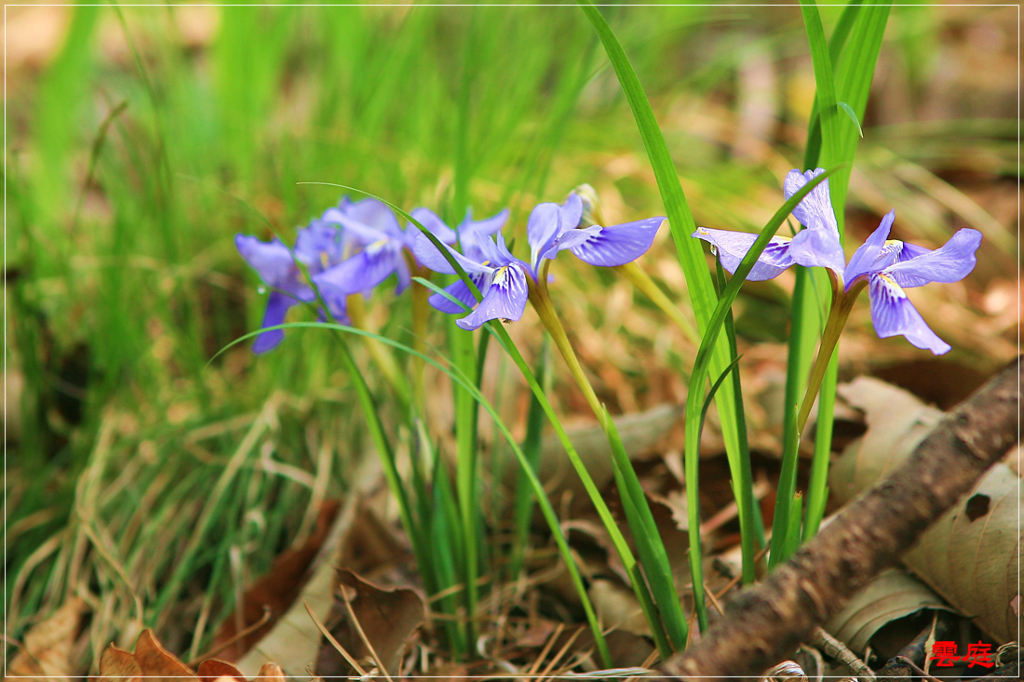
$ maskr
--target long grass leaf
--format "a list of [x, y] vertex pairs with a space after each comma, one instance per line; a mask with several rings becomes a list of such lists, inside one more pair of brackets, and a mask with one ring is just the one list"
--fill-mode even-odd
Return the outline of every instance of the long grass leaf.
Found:
[[[640, 82], [629, 60], [606, 20], [590, 0], [577, 0], [601, 39], [636, 121], [639, 132], [648, 155], [667, 214], [673, 239], [685, 278], [696, 320], [701, 331], [706, 330], [717, 301], [702, 247], [691, 236], [696, 227], [665, 140]], [[739, 427], [742, 404], [731, 383], [726, 383], [719, 392], [716, 401], [730, 469], [735, 480], [741, 481], [743, 468]], [[736, 496], [741, 534], [749, 537], [756, 533], [755, 515], [760, 512], [749, 503], [749, 494]], [[711, 371], [721, 374], [730, 361], [729, 344], [725, 338], [712, 347]], [[739, 486], [750, 489], [752, 482], [742, 482]], [[745, 574], [744, 579], [749, 582], [755, 578], [752, 574]]]

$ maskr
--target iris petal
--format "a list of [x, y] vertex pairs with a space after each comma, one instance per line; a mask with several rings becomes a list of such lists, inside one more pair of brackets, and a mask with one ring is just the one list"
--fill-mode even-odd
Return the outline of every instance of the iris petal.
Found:
[[893, 278], [884, 273], [870, 275], [869, 293], [872, 319], [877, 334], [882, 339], [902, 334], [915, 347], [929, 350], [936, 355], [942, 355], [952, 348], [941, 339], [930, 329], [914, 306], [910, 302], [905, 293]]
[[[456, 242], [457, 235], [454, 230], [448, 227], [441, 218], [432, 211], [426, 208], [417, 208], [412, 211], [410, 215], [417, 221], [427, 229], [443, 243], [448, 244], [452, 244]], [[410, 239], [415, 235], [420, 233], [419, 228], [411, 223], [406, 229], [406, 234]]]
[[957, 231], [942, 247], [891, 265], [884, 270], [902, 287], [916, 287], [932, 282], [955, 282], [962, 279], [973, 270], [976, 264], [976, 252], [980, 245], [982, 236], [979, 231], [968, 228]]
[[[413, 236], [409, 241], [411, 250], [420, 264], [436, 272], [444, 274], [457, 274], [447, 260], [432, 242], [424, 234], [420, 233]], [[482, 274], [490, 272], [490, 268], [463, 255], [449, 246], [444, 246], [464, 270], [470, 274]]]
[[[757, 238], [756, 234], [704, 228], [698, 228], [693, 236], [708, 242], [716, 248], [724, 268], [730, 273], [734, 272]], [[789, 253], [791, 239], [780, 236], [774, 236], [754, 265], [747, 277], [747, 281], [761, 281], [771, 279], [779, 275], [794, 263]]]
[[[806, 227], [810, 229], [825, 229], [834, 235], [837, 242], [839, 241], [838, 227], [830, 196], [829, 180], [827, 179], [817, 185], [798, 205], [793, 211], [793, 215]], [[824, 169], [819, 168], [802, 173], [795, 169], [790, 171], [784, 181], [784, 196], [787, 200], [809, 181], [824, 173]]]
[[528, 242], [531, 248], [531, 266], [535, 272], [539, 269], [540, 261], [548, 256], [554, 241], [563, 233], [578, 226], [583, 215], [583, 202], [580, 196], [574, 192], [569, 195], [564, 204], [544, 203], [540, 204], [533, 209], [529, 218], [527, 228]]
[[[580, 244], [568, 247], [571, 252], [583, 261], [596, 266], [612, 267], [626, 264], [635, 260], [649, 249], [660, 226], [665, 221], [662, 216], [634, 222], [599, 228]], [[573, 230], [572, 232], [583, 232], [586, 230]]]
[[347, 259], [337, 266], [312, 276], [318, 286], [333, 289], [341, 294], [352, 294], [363, 291], [368, 291], [382, 282], [395, 271], [402, 255], [386, 244], [380, 249], [367, 249]]
[[237, 249], [242, 256], [257, 272], [267, 285], [293, 293], [297, 293], [297, 288], [303, 286], [299, 280], [299, 272], [290, 249], [279, 240], [275, 238], [270, 242], [264, 242], [253, 236], [238, 234], [235, 239]]
[[[460, 279], [444, 289], [444, 291], [464, 304], [468, 308], [472, 308], [477, 302], [476, 298], [464, 282]], [[450, 314], [462, 313], [466, 310], [439, 294], [434, 293], [428, 299], [431, 306], [442, 312]], [[486, 277], [482, 275], [476, 275], [471, 277], [478, 289], [482, 289]]]
[[519, 265], [513, 264], [498, 269], [494, 274], [492, 282], [480, 303], [472, 313], [456, 322], [461, 328], [469, 330], [477, 329], [489, 320], [498, 319], [518, 320], [522, 316], [528, 297], [528, 285], [526, 276]]
[[459, 231], [460, 235], [471, 233], [475, 236], [480, 237], [490, 236], [502, 228], [506, 222], [509, 216], [509, 210], [506, 208], [494, 216], [478, 221], [473, 221], [471, 212], [468, 209], [466, 218], [459, 227]]
[[550, 243], [557, 235], [560, 225], [560, 213], [558, 205], [549, 202], [537, 205], [531, 212], [528, 220], [527, 231], [528, 243], [531, 249], [531, 266], [535, 269], [539, 266], [539, 262], [543, 255], [550, 247]]
[[895, 211], [891, 210], [883, 219], [878, 227], [858, 249], [851, 258], [845, 269], [844, 277], [847, 290], [857, 278], [883, 269], [890, 264], [890, 258], [883, 258], [883, 252], [894, 221]]
[[[265, 328], [282, 324], [288, 309], [295, 304], [294, 299], [280, 292], [275, 291], [270, 293], [261, 327]], [[261, 333], [257, 337], [252, 349], [254, 353], [260, 354], [271, 350], [281, 343], [284, 337], [283, 330], [278, 329]]]
[[307, 266], [313, 274], [338, 264], [342, 258], [341, 230], [336, 226], [321, 220], [314, 220], [305, 228], [298, 230], [295, 248], [295, 257]]

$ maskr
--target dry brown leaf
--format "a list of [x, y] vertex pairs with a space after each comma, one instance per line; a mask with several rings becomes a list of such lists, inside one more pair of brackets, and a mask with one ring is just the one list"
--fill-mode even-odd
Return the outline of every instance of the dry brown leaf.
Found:
[[[407, 641], [423, 622], [426, 612], [424, 603], [414, 590], [400, 588], [384, 589], [366, 581], [348, 570], [338, 570], [339, 590], [348, 590], [352, 613], [351, 617], [343, 599], [336, 599], [330, 620], [339, 622], [330, 632], [344, 648], [358, 661], [370, 656], [370, 652], [353, 621], [353, 617], [389, 674], [397, 675], [401, 661], [401, 655]], [[321, 650], [316, 669], [318, 675], [327, 675], [336, 670], [345, 670], [337, 674], [348, 674], [348, 665], [332, 645], [325, 645]]]
[[168, 651], [158, 642], [150, 629], [145, 629], [139, 636], [134, 649], [134, 658], [141, 669], [144, 677], [150, 678], [171, 680], [175, 678], [194, 677], [195, 673], [175, 656]]
[[260, 669], [253, 682], [284, 682], [285, 678], [282, 668], [274, 663], [265, 663]]
[[201, 682], [213, 682], [216, 680], [226, 678], [235, 680], [237, 682], [246, 682], [244, 677], [240, 671], [233, 665], [224, 661], [213, 659], [209, 659], [201, 662], [198, 666], [196, 671], [196, 675]]
[[[248, 588], [243, 598], [242, 629], [247, 629], [266, 619], [265, 613], [269, 609], [270, 617], [265, 624], [249, 633], [220, 653], [225, 660], [236, 661], [272, 629], [277, 619], [287, 612], [296, 599], [305, 583], [305, 576], [327, 537], [340, 505], [336, 500], [325, 500], [320, 507], [314, 531], [301, 546], [288, 550], [276, 557], [267, 573]], [[234, 639], [238, 631], [238, 619], [230, 617], [223, 622], [214, 639], [214, 649]]]
[[823, 628], [858, 654], [862, 654], [873, 636], [885, 625], [925, 609], [937, 609], [950, 610], [940, 598], [926, 586], [902, 570], [890, 568], [880, 573], [862, 589], [854, 595], [843, 609], [828, 620]]
[[[130, 682], [156, 679], [177, 680], [193, 680], [197, 682], [246, 682], [245, 676], [233, 665], [222, 660], [210, 659], [202, 661], [194, 672], [160, 644], [150, 629], [146, 629], [139, 635], [133, 654], [122, 650], [111, 644], [102, 653], [99, 666], [99, 678]], [[284, 678], [280, 668], [272, 663], [266, 663], [252, 682], [283, 682]]]
[[[928, 529], [902, 559], [922, 580], [994, 639], [1003, 642], [1015, 639], [1022, 622], [1018, 576], [1021, 548], [1018, 515], [1020, 480], [1014, 469], [1000, 463], [990, 469], [969, 494]], [[876, 379], [861, 378], [840, 389], [840, 394], [852, 405], [864, 411], [868, 429], [863, 438], [851, 444], [836, 461], [829, 474], [831, 491], [843, 503], [903, 461], [942, 413], [925, 405], [910, 394]]]
[[[357, 539], [374, 532], [379, 521], [368, 522], [374, 516], [363, 504], [357, 491], [372, 489], [380, 477], [379, 460], [369, 457], [363, 467], [353, 476], [354, 492], [336, 518], [311, 576], [302, 587], [300, 595], [286, 613], [273, 624], [273, 628], [241, 658], [234, 662], [245, 675], [255, 675], [268, 663], [279, 665], [286, 676], [303, 676], [315, 664], [320, 648], [321, 634], [306, 610], [307, 602], [321, 622], [327, 621], [333, 604], [333, 589], [337, 565], [346, 565], [360, 558], [359, 553], [370, 548], [369, 542]], [[376, 559], [379, 554], [369, 554]]]
[[632, 590], [615, 581], [598, 578], [591, 581], [591, 585], [588, 594], [600, 619], [603, 628], [619, 630], [643, 636], [650, 636], [650, 630], [640, 604]]
[[72, 647], [80, 625], [82, 615], [86, 607], [83, 601], [77, 597], [73, 597], [47, 619], [34, 625], [24, 637], [24, 647], [14, 656], [8, 667], [9, 674], [51, 680], [63, 680], [73, 673], [70, 659]]
[[131, 653], [120, 649], [113, 645], [109, 645], [102, 653], [99, 668], [100, 677], [114, 681], [121, 680], [128, 682], [141, 681], [142, 670]]

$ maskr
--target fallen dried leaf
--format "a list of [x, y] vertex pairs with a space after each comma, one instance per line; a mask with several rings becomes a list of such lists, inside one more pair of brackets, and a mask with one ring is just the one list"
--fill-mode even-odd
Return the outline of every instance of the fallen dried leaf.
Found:
[[123, 680], [130, 682], [141, 680], [142, 670], [131, 653], [120, 649], [110, 644], [102, 654], [99, 666], [101, 676], [112, 681]]
[[139, 636], [133, 653], [136, 661], [142, 671], [144, 677], [150, 678], [171, 680], [175, 678], [187, 678], [194, 677], [195, 673], [175, 656], [165, 649], [156, 639], [151, 630], [145, 629]]
[[842, 610], [826, 622], [823, 628], [858, 654], [862, 654], [872, 638], [883, 626], [925, 609], [937, 609], [950, 610], [948, 606], [926, 586], [900, 569], [886, 569], [856, 594]]
[[244, 677], [236, 667], [227, 662], [215, 659], [208, 659], [200, 663], [197, 668], [196, 673], [197, 677], [203, 682], [213, 682], [216, 680], [226, 678], [235, 680], [237, 682], [246, 682]]
[[260, 669], [258, 675], [254, 678], [253, 682], [284, 682], [285, 678], [282, 668], [274, 663], [265, 663]]
[[[1017, 512], [1019, 501], [1020, 478], [1013, 469], [1001, 463], [992, 467], [969, 494], [928, 529], [902, 559], [922, 580], [997, 641], [1006, 642], [1015, 638], [1020, 626], [1018, 571], [1021, 547]], [[860, 378], [838, 390], [848, 403], [864, 411], [868, 429], [863, 438], [851, 444], [836, 461], [830, 472], [830, 488], [840, 502], [846, 501], [903, 461], [942, 413], [923, 404], [911, 394], [876, 379]]]
[[47, 619], [38, 623], [30, 629], [24, 638], [24, 647], [14, 656], [8, 667], [9, 674], [37, 679], [60, 680], [67, 679], [72, 673], [71, 650], [80, 625], [82, 615], [86, 607], [83, 601], [77, 597], [73, 597]]
[[[401, 660], [401, 655], [407, 641], [425, 619], [425, 605], [415, 590], [399, 588], [384, 589], [368, 582], [348, 570], [338, 570], [339, 590], [348, 590], [352, 611], [351, 616], [343, 600], [336, 600], [329, 623], [338, 622], [330, 631], [341, 645], [358, 661], [371, 653], [352, 620], [357, 621], [365, 638], [372, 646], [384, 667], [391, 674], [397, 674]], [[316, 669], [318, 675], [335, 674], [327, 671], [345, 670], [336, 674], [349, 674], [348, 665], [332, 646], [321, 647]]]
[[[336, 500], [325, 500], [320, 508], [314, 531], [301, 546], [288, 550], [276, 557], [267, 573], [248, 588], [242, 600], [243, 610], [241, 621], [241, 631], [248, 630], [266, 618], [267, 610], [270, 615], [269, 621], [246, 634], [218, 654], [227, 661], [236, 661], [272, 629], [275, 621], [283, 615], [295, 601], [306, 581], [305, 576], [324, 543], [340, 506]], [[228, 618], [223, 622], [214, 639], [214, 650], [237, 638], [239, 631], [237, 618]]]

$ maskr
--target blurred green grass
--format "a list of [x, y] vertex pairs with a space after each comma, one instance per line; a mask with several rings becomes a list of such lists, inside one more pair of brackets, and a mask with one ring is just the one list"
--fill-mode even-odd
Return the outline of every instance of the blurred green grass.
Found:
[[[259, 575], [282, 549], [308, 531], [320, 498], [344, 493], [347, 473], [362, 454], [363, 430], [328, 334], [291, 331], [283, 348], [257, 360], [240, 347], [207, 364], [220, 347], [259, 325], [264, 299], [232, 244], [237, 231], [293, 241], [295, 230], [339, 198], [335, 189], [296, 183], [322, 180], [360, 186], [400, 204], [452, 212], [459, 84], [469, 78], [468, 201], [479, 216], [512, 206], [511, 236], [520, 235], [534, 201], [558, 199], [581, 181], [597, 185], [612, 216], [624, 220], [663, 212], [635, 127], [592, 30], [576, 7], [81, 7], [57, 10], [67, 29], [43, 59], [8, 68], [7, 227], [8, 366], [7, 571], [9, 634], [15, 639], [72, 593], [84, 594], [95, 610], [88, 647], [75, 653], [86, 667], [111, 638], [128, 645], [140, 623], [159, 626], [169, 648], [197, 653], [232, 608], [240, 583]], [[760, 225], [781, 201], [780, 177], [799, 162], [813, 85], [797, 8], [614, 7], [607, 13], [655, 106], [699, 224], [738, 229]], [[967, 221], [988, 221], [989, 259], [1004, 278], [1017, 267], [1006, 259], [1014, 227], [1001, 213], [934, 199], [920, 185], [887, 182], [892, 167], [923, 169], [925, 180], [972, 187], [1012, 184], [1015, 74], [1004, 61], [1008, 46], [988, 54], [991, 74], [972, 84], [969, 71], [988, 36], [1008, 29], [999, 11], [920, 7], [895, 10], [865, 123], [864, 166], [851, 187], [854, 205], [869, 216], [898, 201], [907, 203], [904, 237], [936, 237]], [[564, 270], [555, 293], [618, 409], [632, 409], [650, 377], [636, 366], [655, 363], [664, 375], [692, 361], [693, 349], [680, 337], [661, 338], [657, 317], [638, 300], [631, 320], [606, 328], [614, 283], [603, 273]], [[751, 340], [784, 340], [785, 324], [755, 302], [736, 322]], [[373, 321], [402, 337], [405, 302], [384, 291], [375, 295]], [[683, 300], [666, 260], [654, 252], [645, 262]], [[751, 290], [784, 311], [786, 285]], [[958, 81], [938, 69], [952, 58], [966, 65]], [[822, 8], [826, 23], [836, 20], [837, 8]], [[598, 349], [600, 334], [617, 337]]]

